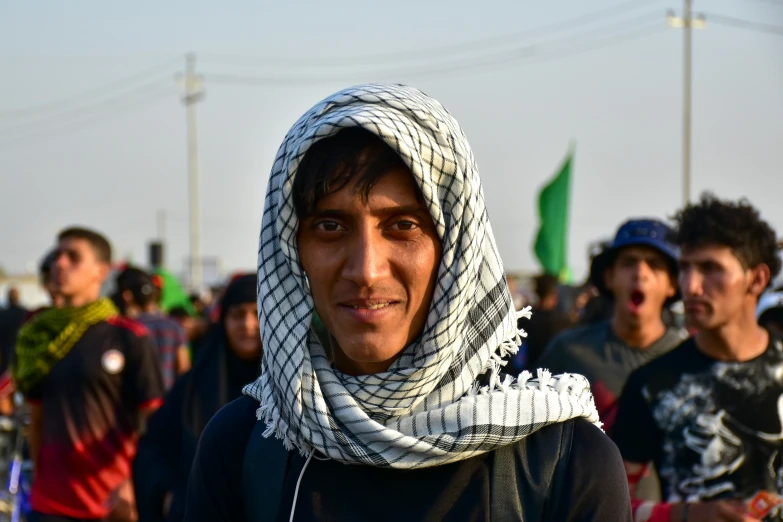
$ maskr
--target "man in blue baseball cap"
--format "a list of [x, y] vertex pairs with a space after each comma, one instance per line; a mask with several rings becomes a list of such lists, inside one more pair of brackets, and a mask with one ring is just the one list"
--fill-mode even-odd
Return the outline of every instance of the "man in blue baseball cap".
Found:
[[613, 311], [610, 319], [568, 330], [553, 339], [537, 365], [557, 373], [580, 373], [590, 380], [599, 414], [607, 430], [611, 428], [616, 412], [616, 403], [628, 377], [633, 370], [672, 349], [683, 340], [683, 333], [678, 329], [667, 327], [662, 318], [663, 309], [678, 300], [677, 271], [678, 248], [669, 239], [672, 230], [664, 223], [654, 219], [633, 219], [626, 222], [619, 228], [613, 241], [593, 260], [590, 273], [590, 282], [613, 303]]
[[[610, 319], [570, 329], [554, 338], [537, 365], [556, 373], [578, 373], [586, 376], [590, 382], [597, 408], [605, 429], [610, 433], [617, 411], [617, 403], [627, 380], [633, 371], [676, 347], [686, 336], [685, 331], [666, 325], [662, 317], [664, 309], [678, 300], [677, 275], [678, 248], [671, 240], [672, 230], [664, 223], [655, 219], [633, 219], [621, 224], [613, 241], [591, 262], [590, 281], [613, 305]], [[636, 491], [637, 499], [658, 500], [660, 494], [651, 470], [640, 482]]]

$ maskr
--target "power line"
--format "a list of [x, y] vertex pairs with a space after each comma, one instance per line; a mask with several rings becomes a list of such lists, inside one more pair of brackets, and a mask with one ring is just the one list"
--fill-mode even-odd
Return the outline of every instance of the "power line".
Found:
[[[388, 77], [443, 75], [468, 70], [472, 73], [523, 60], [543, 61], [578, 54], [582, 52], [636, 39], [667, 30], [658, 16], [645, 15], [636, 19], [626, 20], [616, 26], [623, 30], [607, 38], [584, 41], [572, 35], [537, 45], [531, 44], [494, 56], [483, 57], [479, 59], [442, 64], [435, 64], [415, 69], [403, 69], [360, 72], [354, 75], [369, 75]], [[231, 74], [208, 73], [209, 80], [221, 83], [255, 84], [270, 85], [348, 81], [352, 79], [349, 75], [331, 76], [318, 75], [309, 77], [299, 76], [254, 76]], [[539, 52], [542, 47], [546, 51], [546, 46], [576, 40], [573, 45], [563, 47], [564, 52], [554, 53]], [[605, 35], [613, 26], [608, 26], [576, 36], [582, 37], [586, 35]], [[646, 24], [627, 25], [634, 20], [639, 21], [649, 20]]]
[[709, 24], [710, 22], [733, 27], [771, 34], [783, 36], [783, 26], [751, 21], [719, 14], [711, 13], [705, 13]]
[[778, 7], [783, 7], [783, 1], [779, 0], [755, 0], [758, 2], [769, 5], [774, 5]]
[[32, 114], [49, 111], [65, 104], [84, 98], [94, 98], [103, 94], [107, 91], [111, 92], [119, 88], [123, 87], [136, 80], [148, 78], [151, 74], [159, 71], [165, 68], [171, 68], [171, 65], [182, 60], [178, 57], [175, 59], [168, 60], [153, 67], [148, 68], [129, 76], [102, 86], [93, 88], [66, 96], [59, 99], [34, 106], [0, 112], [0, 118], [8, 119], [15, 118], [25, 118]]
[[129, 91], [106, 98], [87, 105], [78, 106], [52, 111], [48, 114], [44, 113], [30, 121], [17, 121], [10, 125], [5, 123], [0, 118], [0, 139], [7, 132], [17, 130], [23, 130], [27, 127], [34, 127], [57, 121], [58, 118], [71, 116], [80, 116], [95, 109], [100, 109], [104, 107], [112, 107], [114, 103], [139, 94], [143, 94], [148, 92], [159, 91], [161, 87], [165, 85], [162, 81], [158, 80], [140, 86]]
[[547, 32], [556, 33], [572, 28], [586, 25], [593, 21], [610, 18], [652, 3], [658, 0], [627, 0], [627, 1], [599, 10], [531, 29], [508, 34], [423, 49], [415, 49], [361, 56], [348, 57], [284, 59], [267, 57], [256, 57], [203, 53], [199, 55], [203, 62], [216, 61], [255, 65], [282, 65], [288, 67], [332, 67], [342, 65], [353, 65], [374, 64], [384, 61], [421, 61], [440, 56], [447, 56], [461, 51], [476, 52], [501, 44], [515, 43]]
[[37, 132], [29, 132], [25, 134], [13, 136], [0, 136], [0, 148], [6, 145], [21, 143], [34, 139], [45, 138], [59, 133], [64, 130], [70, 133], [86, 128], [96, 123], [110, 119], [131, 109], [137, 108], [168, 97], [173, 97], [176, 93], [169, 87], [167, 88], [160, 88], [146, 96], [138, 97], [129, 100], [125, 103], [113, 105], [108, 110], [87, 114], [85, 118], [81, 118], [69, 121], [60, 122], [63, 124], [52, 128], [46, 128]]

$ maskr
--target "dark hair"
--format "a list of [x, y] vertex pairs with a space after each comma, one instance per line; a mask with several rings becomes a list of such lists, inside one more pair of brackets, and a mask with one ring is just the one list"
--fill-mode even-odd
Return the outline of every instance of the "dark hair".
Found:
[[558, 279], [550, 274], [546, 273], [538, 276], [534, 279], [534, 286], [535, 292], [539, 299], [541, 300], [558, 292]]
[[129, 291], [133, 297], [135, 303], [140, 306], [145, 306], [159, 300], [160, 294], [154, 284], [152, 277], [144, 271], [133, 267], [128, 267], [116, 277], [117, 290], [120, 295], [125, 291]]
[[189, 312], [182, 306], [175, 306], [169, 311], [168, 315], [173, 318], [187, 318], [191, 316]]
[[101, 234], [95, 231], [84, 228], [72, 227], [61, 232], [58, 236], [58, 241], [69, 239], [83, 240], [89, 243], [99, 261], [106, 263], [111, 263], [112, 255], [112, 251], [111, 246], [107, 239]]
[[770, 271], [770, 284], [781, 271], [781, 261], [778, 255], [776, 234], [767, 222], [761, 219], [759, 212], [744, 198], [737, 201], [724, 201], [709, 193], [704, 193], [698, 203], [688, 205], [674, 216], [676, 227], [675, 240], [681, 247], [695, 247], [713, 244], [728, 247], [747, 270], [766, 263]]
[[50, 279], [51, 275], [51, 271], [54, 264], [57, 258], [57, 250], [50, 250], [44, 257], [41, 262], [39, 266], [39, 276], [41, 281], [44, 285], [48, 283]]
[[354, 177], [359, 176], [354, 190], [366, 201], [372, 188], [390, 169], [400, 167], [408, 168], [399, 155], [380, 138], [369, 131], [359, 127], [351, 127], [340, 130], [337, 134], [317, 141], [308, 149], [298, 167], [293, 186], [293, 201], [296, 213], [300, 218], [310, 215], [321, 198], [344, 188]]

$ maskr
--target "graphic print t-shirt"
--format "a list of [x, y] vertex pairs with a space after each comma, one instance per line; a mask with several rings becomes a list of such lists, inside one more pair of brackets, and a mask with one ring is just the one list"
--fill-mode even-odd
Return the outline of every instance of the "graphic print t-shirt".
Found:
[[84, 519], [100, 519], [109, 514], [111, 494], [131, 475], [131, 462], [135, 454], [137, 433], [141, 411], [160, 404], [163, 393], [159, 366], [154, 343], [140, 324], [117, 318], [90, 327], [65, 357], [56, 364], [47, 376], [26, 398], [32, 402], [40, 404], [43, 420], [42, 442], [30, 498], [33, 509], [42, 513]]
[[[772, 339], [766, 351], [755, 359], [744, 362], [721, 362], [708, 357], [698, 350], [695, 340], [689, 339], [673, 351], [655, 360], [632, 375], [622, 396], [612, 436], [625, 461], [644, 463], [653, 460], [658, 470], [664, 499], [669, 502], [721, 499], [740, 499], [747, 502], [760, 491], [783, 495], [783, 352], [783, 341]], [[767, 517], [766, 521], [783, 521], [783, 514], [778, 510]]]

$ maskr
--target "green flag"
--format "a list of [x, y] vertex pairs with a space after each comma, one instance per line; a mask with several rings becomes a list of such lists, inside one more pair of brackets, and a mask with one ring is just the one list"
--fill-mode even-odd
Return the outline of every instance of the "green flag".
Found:
[[551, 182], [542, 189], [539, 195], [538, 204], [540, 227], [534, 246], [535, 254], [545, 272], [560, 277], [561, 281], [569, 278], [569, 273], [567, 255], [568, 217], [571, 175], [573, 155], [573, 148], [568, 154], [559, 172]]
[[193, 317], [197, 314], [191, 303], [188, 295], [174, 275], [167, 271], [159, 268], [155, 273], [163, 280], [163, 288], [161, 293], [160, 306], [163, 311], [167, 313], [173, 308], [178, 307], [184, 307]]

